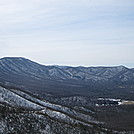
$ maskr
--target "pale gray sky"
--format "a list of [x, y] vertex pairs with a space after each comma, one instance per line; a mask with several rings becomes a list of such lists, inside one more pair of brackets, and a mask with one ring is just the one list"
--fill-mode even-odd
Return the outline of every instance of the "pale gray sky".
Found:
[[81, 65], [86, 66], [104, 66], [121, 65], [125, 65], [129, 67], [134, 67], [134, 0], [0, 0], [0, 57], [11, 56], [25, 57], [46, 65], [48, 64], [69, 65], [77, 66]]

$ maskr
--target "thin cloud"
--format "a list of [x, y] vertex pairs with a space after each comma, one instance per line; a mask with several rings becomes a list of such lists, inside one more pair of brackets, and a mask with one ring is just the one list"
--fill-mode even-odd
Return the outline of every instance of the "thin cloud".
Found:
[[[134, 41], [134, 1], [132, 0], [77, 0], [70, 0], [66, 1], [58, 0], [51, 0], [47, 1], [41, 0], [19, 0], [11, 0], [0, 1], [0, 45], [0, 56], [2, 57], [6, 55], [13, 56], [24, 56], [46, 64], [53, 64], [92, 65], [100, 65], [115, 64], [132, 64], [134, 57], [133, 53], [134, 49], [133, 45]], [[45, 56], [48, 60], [43, 60]]]

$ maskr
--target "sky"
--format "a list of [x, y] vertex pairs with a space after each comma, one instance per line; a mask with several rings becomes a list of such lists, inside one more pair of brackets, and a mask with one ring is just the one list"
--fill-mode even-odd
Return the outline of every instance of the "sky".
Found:
[[129, 67], [134, 67], [134, 0], [0, 0], [0, 58], [5, 57], [24, 57], [45, 65], [60, 65], [83, 66], [114, 66], [123, 65]]

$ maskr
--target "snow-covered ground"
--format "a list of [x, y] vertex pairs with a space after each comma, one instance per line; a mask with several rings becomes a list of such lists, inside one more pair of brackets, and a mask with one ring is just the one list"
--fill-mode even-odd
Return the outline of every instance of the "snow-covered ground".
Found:
[[96, 106], [103, 106], [116, 105], [130, 105], [134, 104], [134, 101], [130, 100], [114, 99], [115, 98], [98, 98], [97, 101]]

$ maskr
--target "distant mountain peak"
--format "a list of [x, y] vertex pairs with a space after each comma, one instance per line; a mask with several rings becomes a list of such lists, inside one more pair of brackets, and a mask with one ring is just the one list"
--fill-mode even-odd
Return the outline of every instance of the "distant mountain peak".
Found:
[[0, 59], [1, 60], [29, 60], [27, 58], [21, 57], [4, 57]]

